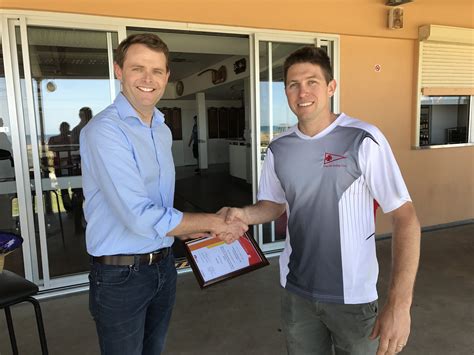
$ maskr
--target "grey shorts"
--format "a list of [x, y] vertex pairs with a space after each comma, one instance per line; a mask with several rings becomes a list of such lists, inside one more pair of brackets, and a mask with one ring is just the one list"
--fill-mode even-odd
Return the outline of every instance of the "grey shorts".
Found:
[[282, 288], [281, 297], [281, 305], [282, 323], [289, 355], [301, 355], [312, 354], [330, 355], [334, 354], [339, 355], [366, 355], [375, 354], [378, 346], [378, 339], [370, 340], [369, 338], [376, 320], [378, 303], [375, 301], [363, 304], [347, 304], [323, 303], [306, 299]]

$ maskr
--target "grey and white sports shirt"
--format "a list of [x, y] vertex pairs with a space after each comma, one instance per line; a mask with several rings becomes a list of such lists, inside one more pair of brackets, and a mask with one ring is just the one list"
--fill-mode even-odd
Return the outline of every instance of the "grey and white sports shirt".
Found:
[[283, 287], [304, 297], [324, 302], [354, 304], [371, 302], [377, 299], [376, 282], [379, 275], [375, 247], [374, 199], [386, 213], [396, 209], [411, 199], [387, 140], [375, 126], [350, 117], [342, 113], [332, 124], [314, 137], [304, 135], [294, 126], [271, 142], [264, 163], [259, 187], [258, 200], [267, 200], [287, 205], [288, 224], [285, 248], [280, 258], [280, 280]]

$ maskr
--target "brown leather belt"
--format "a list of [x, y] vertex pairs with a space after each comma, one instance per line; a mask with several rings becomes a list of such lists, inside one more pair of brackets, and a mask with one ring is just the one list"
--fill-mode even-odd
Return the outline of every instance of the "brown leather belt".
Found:
[[139, 264], [144, 264], [151, 265], [159, 262], [165, 258], [169, 255], [171, 251], [171, 247], [167, 247], [150, 253], [145, 254], [129, 255], [112, 255], [96, 257], [92, 257], [94, 263], [95, 262], [106, 265], [114, 265], [118, 266], [133, 265], [135, 264], [135, 257], [138, 257]]

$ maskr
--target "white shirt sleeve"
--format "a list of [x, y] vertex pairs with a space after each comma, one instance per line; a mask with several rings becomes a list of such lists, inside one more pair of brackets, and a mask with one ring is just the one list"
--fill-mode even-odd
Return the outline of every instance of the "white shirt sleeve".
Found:
[[259, 188], [257, 196], [257, 201], [265, 200], [270, 201], [281, 204], [286, 202], [285, 193], [277, 176], [275, 172], [274, 165], [274, 161], [273, 154], [269, 148], [262, 167], [262, 173], [260, 179]]
[[388, 142], [381, 132], [378, 131], [374, 136], [377, 142], [368, 137], [364, 139], [359, 150], [359, 157], [360, 167], [370, 191], [374, 198], [381, 207], [384, 213], [390, 212], [400, 207], [411, 199], [399, 168], [392, 151]]

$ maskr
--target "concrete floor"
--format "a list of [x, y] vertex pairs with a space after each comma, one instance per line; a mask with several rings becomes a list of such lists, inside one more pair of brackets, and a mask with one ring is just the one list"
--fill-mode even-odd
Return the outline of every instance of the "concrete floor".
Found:
[[[284, 341], [280, 331], [279, 310], [278, 258], [271, 258], [270, 266], [201, 291], [192, 273], [179, 275], [177, 302], [170, 327], [165, 355], [187, 354], [192, 355], [234, 355], [241, 354], [276, 355], [285, 353]], [[412, 335], [403, 354], [422, 355], [474, 355], [474, 224], [423, 233], [421, 261], [412, 311]], [[98, 354], [98, 347], [94, 324], [88, 312], [88, 293], [73, 295], [41, 301], [47, 335], [50, 354], [66, 354], [71, 355]], [[28, 305], [17, 305], [12, 310], [20, 353], [28, 355], [40, 354], [32, 307]], [[384, 303], [390, 268], [390, 240], [380, 240], [377, 244], [380, 267], [379, 289], [380, 303]], [[11, 354], [3, 311], [0, 317], [0, 354], [5, 355]]]

